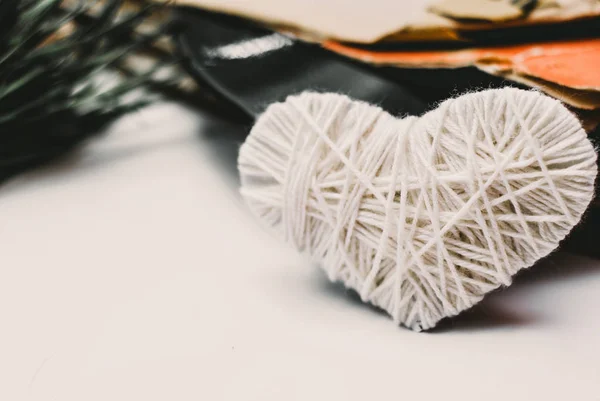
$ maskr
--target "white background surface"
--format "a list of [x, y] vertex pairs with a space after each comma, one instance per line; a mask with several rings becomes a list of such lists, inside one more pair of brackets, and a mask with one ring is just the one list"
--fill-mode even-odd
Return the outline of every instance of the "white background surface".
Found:
[[0, 400], [112, 401], [259, 400], [464, 400], [600, 400], [600, 261], [559, 253], [517, 278], [513, 286], [487, 297], [479, 307], [433, 333], [415, 333], [395, 326], [387, 317], [358, 302], [356, 297], [328, 281], [319, 269], [265, 231], [249, 216], [237, 194], [235, 159], [241, 130], [233, 125], [172, 104], [156, 105], [118, 123], [108, 134], [65, 162], [21, 176], [0, 188]]

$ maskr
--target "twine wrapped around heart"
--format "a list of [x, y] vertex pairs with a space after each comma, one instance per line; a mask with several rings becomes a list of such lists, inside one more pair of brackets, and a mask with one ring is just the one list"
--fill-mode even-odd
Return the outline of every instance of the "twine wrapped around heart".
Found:
[[303, 93], [270, 106], [258, 120], [240, 151], [239, 160], [243, 196], [253, 212], [265, 222], [275, 227], [300, 250], [305, 250], [325, 269], [329, 278], [357, 291], [363, 300], [386, 310], [395, 321], [415, 330], [430, 329], [442, 318], [458, 314], [481, 300], [483, 296], [501, 285], [509, 285], [514, 274], [550, 253], [578, 222], [593, 197], [597, 169], [595, 152], [578, 120], [559, 102], [534, 91], [506, 88], [472, 93], [441, 103], [438, 108], [420, 117], [395, 118], [377, 107], [336, 94]]

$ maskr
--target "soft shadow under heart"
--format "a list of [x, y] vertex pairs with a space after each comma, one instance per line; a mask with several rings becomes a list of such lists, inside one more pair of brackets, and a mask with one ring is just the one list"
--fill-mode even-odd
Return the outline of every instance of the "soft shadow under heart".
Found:
[[[571, 278], [600, 273], [600, 266], [596, 260], [582, 256], [558, 252], [530, 268], [518, 274], [510, 287], [499, 289], [485, 296], [481, 302], [456, 316], [444, 319], [433, 329], [427, 332], [434, 334], [449, 332], [513, 328], [530, 326], [541, 322], [542, 317], [534, 314], [530, 311], [523, 311], [514, 307], [503, 307], [504, 301], [517, 292], [528, 291], [530, 287], [542, 286], [550, 282], [562, 282]], [[315, 279], [310, 284], [319, 295], [324, 295], [338, 299], [343, 299], [353, 307], [365, 308], [378, 314], [387, 315], [384, 311], [370, 304], [364, 303], [356, 291], [345, 288], [343, 284], [329, 281], [323, 272], [319, 270], [319, 274], [314, 275]]]

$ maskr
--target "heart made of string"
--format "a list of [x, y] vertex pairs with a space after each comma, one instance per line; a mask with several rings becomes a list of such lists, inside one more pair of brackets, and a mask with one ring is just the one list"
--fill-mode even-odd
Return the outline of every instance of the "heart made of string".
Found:
[[597, 169], [594, 149], [577, 119], [560, 102], [533, 91], [506, 88], [472, 93], [446, 101], [421, 117], [396, 118], [377, 107], [336, 94], [303, 93], [270, 106], [258, 120], [240, 151], [239, 162], [243, 196], [254, 213], [266, 223], [277, 228], [288, 241], [312, 256], [331, 278], [358, 292], [363, 300], [386, 310], [395, 321], [415, 330], [430, 329], [442, 318], [458, 314], [481, 300], [484, 295], [502, 285], [509, 285], [514, 274], [550, 253], [578, 222], [593, 196]]

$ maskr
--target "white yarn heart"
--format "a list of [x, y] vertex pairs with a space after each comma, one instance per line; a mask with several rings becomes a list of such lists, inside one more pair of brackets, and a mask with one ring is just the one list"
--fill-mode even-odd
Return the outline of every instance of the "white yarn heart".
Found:
[[514, 274], [550, 253], [578, 222], [593, 197], [596, 173], [596, 154], [579, 122], [560, 102], [533, 91], [504, 88], [468, 94], [442, 103], [438, 108], [420, 117], [395, 118], [377, 107], [336, 94], [304, 93], [270, 106], [258, 120], [240, 151], [239, 162], [243, 195], [253, 212], [270, 225], [275, 226], [300, 250], [307, 250], [326, 271], [331, 280], [340, 281], [360, 294], [362, 299], [387, 311], [395, 321], [416, 330], [433, 328], [441, 318], [458, 314], [481, 300], [485, 294], [502, 285], [509, 285]]

